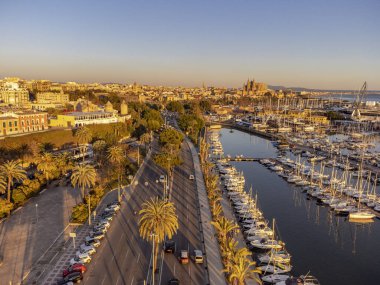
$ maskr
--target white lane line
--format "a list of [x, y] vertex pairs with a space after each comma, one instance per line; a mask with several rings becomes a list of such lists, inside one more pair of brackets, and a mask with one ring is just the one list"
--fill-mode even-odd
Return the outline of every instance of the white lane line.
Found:
[[104, 282], [106, 277], [104, 277], [102, 281], [101, 285], [103, 285]]
[[141, 253], [138, 254], [137, 263], [139, 263], [139, 261]]
[[133, 285], [134, 280], [134, 276], [133, 276], [131, 281], [131, 285]]

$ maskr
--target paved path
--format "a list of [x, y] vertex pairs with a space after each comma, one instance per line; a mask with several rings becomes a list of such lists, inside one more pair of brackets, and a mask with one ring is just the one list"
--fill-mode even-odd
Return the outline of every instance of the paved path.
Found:
[[[35, 197], [30, 199], [23, 207], [16, 211], [6, 220], [0, 226], [0, 258], [3, 262], [0, 266], [0, 284], [20, 284], [25, 278], [38, 273], [40, 267], [46, 262], [45, 258], [49, 258], [56, 253], [55, 248], [50, 247], [53, 243], [60, 247], [68, 238], [69, 229], [67, 227], [73, 206], [80, 201], [79, 192], [68, 186], [63, 186], [55, 187], [56, 181], [54, 181], [47, 190]], [[32, 266], [38, 270], [31, 272]]]
[[186, 138], [185, 139], [189, 146], [193, 157], [196, 183], [197, 183], [198, 196], [200, 207], [202, 226], [204, 241], [207, 264], [209, 276], [210, 284], [215, 285], [220, 285], [227, 284], [226, 280], [222, 271], [224, 268], [222, 263], [222, 259], [220, 254], [219, 245], [217, 240], [215, 231], [213, 227], [210, 223], [212, 219], [211, 212], [209, 206], [203, 175], [201, 169], [200, 163], [197, 152], [193, 144]]

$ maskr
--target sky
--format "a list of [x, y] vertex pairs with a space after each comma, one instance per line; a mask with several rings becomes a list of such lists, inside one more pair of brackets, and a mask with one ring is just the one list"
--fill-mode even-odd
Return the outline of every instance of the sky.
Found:
[[274, 85], [326, 89], [359, 89], [366, 80], [370, 90], [380, 90], [380, 0], [228, 0], [168, 0], [164, 1], [132, 0], [64, 0], [18, 0], [10, 1], [0, 0], [0, 77], [15, 76], [27, 79], [47, 79], [55, 81], [139, 83], [152, 85], [183, 86], [202, 86], [203, 81], [207, 86], [240, 87], [248, 78]]

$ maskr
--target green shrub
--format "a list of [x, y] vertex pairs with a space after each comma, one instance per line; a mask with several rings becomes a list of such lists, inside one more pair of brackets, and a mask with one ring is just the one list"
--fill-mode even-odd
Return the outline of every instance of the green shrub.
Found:
[[5, 199], [0, 198], [0, 218], [2, 218], [8, 215], [8, 214], [14, 208], [14, 204], [9, 202]]
[[71, 217], [71, 221], [77, 223], [84, 223], [88, 218], [88, 211], [87, 204], [81, 203], [73, 207], [73, 209]]
[[23, 192], [20, 188], [20, 186], [12, 191], [12, 200], [14, 204], [14, 205], [19, 206], [23, 205], [25, 201], [27, 198]]

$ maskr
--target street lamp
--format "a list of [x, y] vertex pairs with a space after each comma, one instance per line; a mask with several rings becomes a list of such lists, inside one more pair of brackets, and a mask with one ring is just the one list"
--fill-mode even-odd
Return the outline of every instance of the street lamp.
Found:
[[35, 204], [36, 214], [36, 223], [38, 223], [38, 204]]
[[155, 283], [155, 268], [156, 266], [155, 261], [156, 263], [155, 258], [155, 240], [157, 236], [158, 235], [153, 233], [150, 235], [152, 238], [152, 245], [153, 243], [152, 250], [152, 284], [154, 285]]

